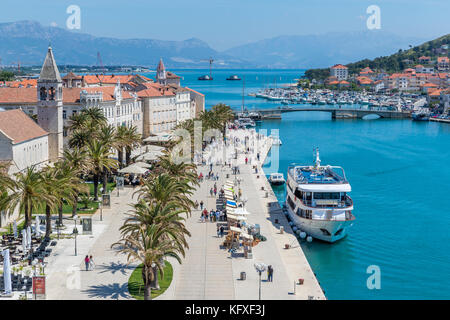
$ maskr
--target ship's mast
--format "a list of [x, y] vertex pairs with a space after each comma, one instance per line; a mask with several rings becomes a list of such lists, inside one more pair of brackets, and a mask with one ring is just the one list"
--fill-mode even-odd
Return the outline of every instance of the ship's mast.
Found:
[[242, 97], [242, 108], [241, 113], [244, 113], [244, 104], [245, 100], [244, 102], [245, 96], [245, 76], [243, 76], [243, 82]]
[[319, 149], [318, 146], [315, 150], [316, 159], [315, 162], [315, 167], [316, 169], [320, 167], [321, 160], [320, 159], [319, 153]]

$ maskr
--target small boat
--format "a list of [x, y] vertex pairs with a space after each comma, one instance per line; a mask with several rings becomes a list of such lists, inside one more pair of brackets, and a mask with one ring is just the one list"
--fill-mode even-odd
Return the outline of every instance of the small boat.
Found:
[[271, 184], [276, 185], [281, 185], [285, 183], [285, 181], [284, 177], [282, 173], [271, 173], [268, 179]]
[[250, 127], [255, 127], [256, 125], [254, 121], [250, 118], [244, 118], [242, 117], [237, 120], [236, 119], [236, 124], [241, 127], [247, 128]]
[[230, 76], [225, 80], [241, 80], [241, 78], [240, 78], [236, 75], [232, 75]]
[[430, 114], [422, 113], [414, 113], [411, 115], [413, 120], [416, 121], [429, 121], [430, 116], [428, 115]]
[[205, 75], [201, 76], [197, 79], [200, 80], [213, 80], [213, 77], [212, 77], [208, 75]]
[[282, 142], [280, 138], [276, 136], [272, 135], [270, 135], [269, 138], [272, 138], [272, 145], [281, 146], [282, 144]]

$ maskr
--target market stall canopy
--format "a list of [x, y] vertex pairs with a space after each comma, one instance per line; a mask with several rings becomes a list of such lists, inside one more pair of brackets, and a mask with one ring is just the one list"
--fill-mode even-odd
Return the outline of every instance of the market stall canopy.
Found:
[[240, 233], [244, 232], [243, 231], [241, 228], [233, 227], [235, 226], [230, 226], [230, 231]]
[[243, 216], [239, 216], [232, 214], [227, 214], [227, 219], [237, 220], [238, 221], [242, 221], [247, 220], [247, 218]]
[[248, 215], [252, 213], [248, 212], [245, 208], [236, 208], [234, 211], [235, 214], [238, 215]]
[[119, 170], [118, 172], [122, 173], [135, 174], [144, 174], [148, 171], [147, 170], [141, 167], [134, 164]]
[[251, 240], [251, 241], [253, 240], [253, 236], [245, 233], [241, 233], [241, 234], [240, 236], [245, 239], [247, 240]]
[[235, 201], [233, 201], [227, 200], [226, 205], [228, 206], [235, 207], [236, 209], [237, 205]]

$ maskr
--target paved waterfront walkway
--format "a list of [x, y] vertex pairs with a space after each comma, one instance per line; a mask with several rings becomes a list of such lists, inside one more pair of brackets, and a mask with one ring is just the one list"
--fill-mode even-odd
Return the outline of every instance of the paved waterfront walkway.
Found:
[[[161, 300], [188, 299], [196, 300], [211, 299], [225, 300], [258, 299], [258, 275], [254, 267], [255, 261], [273, 265], [274, 271], [274, 282], [266, 282], [266, 273], [262, 277], [262, 299], [307, 299], [311, 296], [322, 300], [324, 296], [304, 255], [283, 213], [269, 214], [266, 202], [277, 202], [258, 163], [259, 179], [253, 172], [251, 165], [240, 164], [240, 173], [236, 177], [240, 178], [243, 195], [248, 198], [246, 209], [252, 214], [248, 216], [248, 223], [260, 225], [261, 234], [268, 239], [253, 248], [253, 259], [245, 259], [241, 257], [231, 257], [227, 250], [219, 248], [225, 238], [217, 238], [216, 223], [200, 222], [200, 210], [194, 210], [191, 217], [187, 218], [186, 225], [192, 236], [188, 240], [189, 246], [182, 264], [170, 259], [174, 270], [174, 277], [171, 285], [164, 294], [155, 299]], [[120, 191], [120, 198], [113, 192], [111, 200], [111, 209], [103, 209], [103, 222], [98, 213], [93, 216], [93, 234], [77, 236], [78, 255], [74, 257], [74, 239], [59, 240], [46, 268], [47, 278], [47, 299], [79, 299], [132, 299], [127, 288], [128, 279], [136, 265], [126, 266], [126, 256], [117, 254], [110, 246], [119, 239], [119, 229], [123, 222], [125, 213], [130, 209], [129, 204], [135, 201], [132, 197], [133, 189], [128, 188]], [[205, 180], [195, 192], [194, 197], [199, 203], [202, 199], [208, 211], [216, 208], [216, 197], [209, 197], [209, 191], [215, 181]], [[219, 190], [226, 181], [226, 173], [232, 181], [231, 169], [214, 166], [213, 173], [219, 173], [220, 180], [216, 182]], [[84, 271], [84, 258], [86, 254], [93, 255], [96, 266], [95, 271]], [[266, 143], [261, 151], [261, 160], [264, 161], [270, 145]], [[210, 168], [204, 165], [198, 169], [205, 177]], [[298, 278], [306, 279], [304, 285], [293, 285]], [[247, 279], [243, 281], [239, 280], [241, 272], [246, 272]], [[287, 232], [280, 234], [279, 228], [282, 224]], [[291, 244], [293, 248], [285, 250], [284, 244]], [[265, 189], [269, 191], [269, 196], [265, 198]], [[274, 223], [275, 218], [279, 220], [279, 224]], [[73, 228], [69, 221], [68, 227]], [[243, 155], [239, 155], [242, 162]]]
[[[125, 187], [118, 198], [116, 189], [111, 196], [111, 209], [103, 209], [103, 221], [100, 221], [100, 215], [98, 211], [93, 217], [93, 235], [79, 235], [77, 241], [78, 256], [74, 256], [74, 239], [67, 239], [59, 240], [56, 248], [50, 257], [49, 264], [46, 270], [47, 276], [47, 299], [57, 300], [74, 299], [78, 300], [95, 299], [132, 299], [128, 292], [128, 279], [136, 265], [126, 266], [126, 255], [116, 255], [116, 251], [110, 248], [111, 244], [119, 240], [120, 235], [118, 230], [123, 223], [125, 213], [130, 209], [129, 204], [133, 202], [132, 196], [134, 189]], [[85, 255], [93, 255], [96, 266], [93, 271], [85, 271], [84, 259]], [[80, 234], [83, 226], [77, 225]], [[68, 227], [72, 229], [73, 225], [68, 222]]]
[[[260, 189], [264, 185], [266, 191], [270, 189], [259, 162], [258, 169], [260, 173], [259, 178], [253, 172], [251, 165], [240, 164], [240, 173], [236, 177], [242, 179], [240, 185], [244, 196], [248, 198], [246, 209], [252, 214], [248, 216], [248, 222], [252, 224], [259, 223], [262, 236], [266, 236], [267, 241], [259, 243], [253, 250], [253, 259], [245, 259], [241, 257], [231, 257], [227, 250], [219, 248], [225, 238], [218, 238], [216, 232], [216, 223], [206, 222], [200, 222], [200, 210], [194, 211], [192, 216], [187, 221], [187, 226], [193, 235], [189, 240], [190, 247], [182, 264], [174, 263], [174, 279], [170, 288], [157, 299], [192, 299], [196, 300], [205, 299], [235, 300], [252, 299], [258, 299], [259, 277], [254, 267], [254, 262], [261, 262], [274, 267], [274, 282], [267, 282], [265, 272], [262, 277], [262, 299], [308, 299], [311, 295], [315, 299], [324, 299], [323, 293], [286, 219], [282, 213], [269, 215], [266, 202], [276, 202], [276, 198], [270, 190], [268, 198], [264, 198], [265, 192]], [[216, 208], [216, 197], [209, 197], [209, 191], [215, 181], [205, 180], [195, 194], [193, 198], [199, 202], [203, 200], [208, 211]], [[231, 169], [220, 166], [213, 166], [213, 173], [219, 173], [220, 180], [216, 182], [219, 190], [226, 181], [226, 173], [231, 177], [227, 180], [233, 180], [235, 176], [231, 174]], [[267, 143], [261, 148], [261, 160], [263, 162], [271, 146]], [[205, 176], [209, 170], [209, 166], [200, 166], [199, 171]], [[304, 285], [293, 285], [299, 277], [305, 279]], [[286, 231], [283, 235], [279, 233], [279, 225], [283, 224]], [[246, 281], [239, 280], [241, 272], [246, 272]], [[283, 248], [285, 244], [291, 244], [292, 248], [287, 250]], [[239, 163], [244, 163], [243, 159], [246, 155], [240, 155]], [[275, 217], [279, 220], [280, 224], [274, 225]]]

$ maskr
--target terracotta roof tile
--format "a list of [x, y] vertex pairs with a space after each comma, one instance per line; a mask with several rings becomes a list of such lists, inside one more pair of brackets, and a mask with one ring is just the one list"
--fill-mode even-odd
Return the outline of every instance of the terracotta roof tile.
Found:
[[4, 111], [0, 112], [0, 131], [12, 140], [13, 143], [15, 144], [30, 140], [35, 138], [44, 136], [49, 134], [44, 130], [37, 124], [26, 114], [20, 109], [16, 109], [14, 110]]

